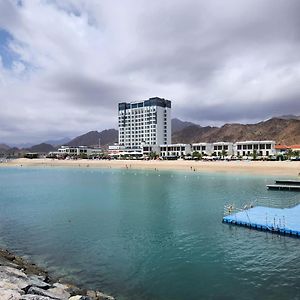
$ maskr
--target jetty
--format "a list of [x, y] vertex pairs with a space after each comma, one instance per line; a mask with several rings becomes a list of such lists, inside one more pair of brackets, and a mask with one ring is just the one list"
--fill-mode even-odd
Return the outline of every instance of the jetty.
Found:
[[299, 204], [291, 208], [273, 208], [261, 206], [257, 206], [234, 212], [229, 210], [230, 214], [223, 217], [223, 223], [226, 223], [235, 225], [242, 226], [262, 231], [266, 231], [283, 235], [287, 235], [296, 237], [300, 237], [300, 204]]
[[267, 188], [271, 190], [282, 190], [295, 191], [299, 191], [300, 193], [300, 180], [276, 180], [274, 184], [267, 185]]

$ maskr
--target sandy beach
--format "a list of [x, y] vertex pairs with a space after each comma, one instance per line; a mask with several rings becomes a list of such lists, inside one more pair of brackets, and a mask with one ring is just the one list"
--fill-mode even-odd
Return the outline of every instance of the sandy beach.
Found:
[[0, 163], [0, 167], [14, 166], [17, 167], [74, 167], [109, 168], [139, 169], [160, 170], [176, 170], [198, 172], [211, 172], [242, 173], [268, 175], [300, 177], [300, 162], [298, 161], [290, 162], [292, 161], [187, 161], [183, 160], [171, 161], [165, 161], [153, 160], [149, 161], [131, 160], [66, 160], [40, 159], [29, 159], [21, 158], [5, 162]]

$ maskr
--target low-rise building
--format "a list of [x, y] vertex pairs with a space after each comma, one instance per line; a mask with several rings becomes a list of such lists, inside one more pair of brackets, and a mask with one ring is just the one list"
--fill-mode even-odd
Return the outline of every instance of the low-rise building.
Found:
[[212, 144], [210, 143], [193, 143], [192, 146], [192, 152], [198, 152], [202, 155], [211, 155], [213, 151], [212, 152], [213, 147], [212, 149]]
[[160, 150], [160, 146], [154, 145], [147, 145], [143, 144], [142, 147], [142, 151], [145, 156], [149, 156], [152, 153], [157, 153], [155, 154], [160, 155], [161, 151]]
[[289, 151], [290, 147], [286, 145], [285, 145], [277, 144], [279, 145], [275, 145], [275, 151], [277, 155], [281, 155], [285, 154]]
[[57, 151], [59, 155], [73, 156], [77, 156], [84, 155], [89, 156], [98, 155], [102, 153], [102, 149], [100, 148], [92, 148], [85, 146], [72, 147], [70, 146], [61, 146]]
[[[146, 145], [142, 145], [142, 150], [144, 155], [148, 155], [152, 152], [156, 153], [162, 157], [182, 157], [193, 153], [194, 152], [198, 152], [202, 155], [215, 156], [221, 157], [225, 156], [230, 156], [245, 157], [254, 156], [254, 152], [257, 157], [266, 157], [276, 155], [277, 151], [275, 147], [275, 141], [245, 141], [236, 143], [226, 142], [203, 143], [183, 144], [168, 144], [156, 146]], [[294, 149], [298, 149], [296, 144]], [[298, 146], [300, 150], [300, 145], [298, 145]]]
[[236, 156], [240, 157], [241, 156], [253, 156], [255, 152], [256, 156], [265, 156], [265, 157], [276, 154], [275, 145], [275, 141], [243, 141], [241, 142], [236, 142], [234, 151]]
[[234, 143], [228, 142], [214, 142], [216, 143], [212, 143], [212, 154], [216, 156], [229, 156], [234, 155], [233, 144]]
[[190, 144], [167, 144], [163, 145], [160, 145], [160, 156], [164, 158], [171, 157], [181, 157], [186, 155], [191, 154], [192, 149]]
[[293, 151], [300, 151], [300, 144], [298, 145], [293, 145], [289, 146], [289, 150], [290, 149]]

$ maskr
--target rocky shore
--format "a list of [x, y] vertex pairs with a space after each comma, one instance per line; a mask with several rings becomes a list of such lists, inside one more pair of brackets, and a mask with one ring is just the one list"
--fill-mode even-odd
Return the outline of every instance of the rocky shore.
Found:
[[0, 249], [0, 299], [3, 300], [80, 300], [113, 300], [116, 299], [99, 291], [85, 290], [79, 288], [73, 285], [61, 282], [50, 277], [48, 273], [44, 270], [35, 265], [28, 262], [20, 257], [16, 256], [8, 251]]

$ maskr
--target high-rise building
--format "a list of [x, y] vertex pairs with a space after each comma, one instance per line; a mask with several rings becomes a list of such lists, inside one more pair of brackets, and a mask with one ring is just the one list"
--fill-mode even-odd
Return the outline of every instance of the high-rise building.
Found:
[[139, 149], [143, 144], [150, 145], [154, 145], [167, 144], [171, 143], [171, 101], [161, 98], [155, 97], [147, 100], [127, 103], [126, 101], [118, 104], [119, 144], [127, 149]]

